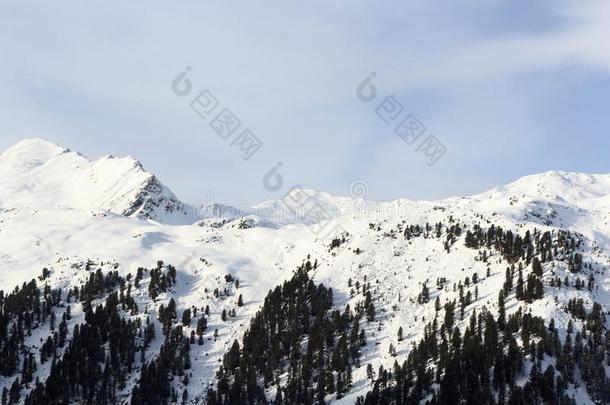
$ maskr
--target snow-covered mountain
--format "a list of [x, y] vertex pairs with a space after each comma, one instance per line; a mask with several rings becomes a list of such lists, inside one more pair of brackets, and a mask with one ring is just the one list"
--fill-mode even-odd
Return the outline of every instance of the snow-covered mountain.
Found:
[[193, 224], [201, 219], [216, 218], [227, 218], [234, 219], [248, 215], [258, 217], [262, 225], [274, 227], [298, 223], [315, 223], [341, 214], [343, 210], [351, 208], [355, 200], [309, 190], [298, 190], [309, 194], [326, 212], [318, 217], [312, 212], [303, 213], [291, 206], [288, 198], [284, 201], [268, 201], [249, 207], [235, 207], [217, 204], [191, 206], [180, 201], [172, 191], [158, 180], [156, 176], [146, 171], [140, 162], [133, 157], [117, 158], [109, 155], [92, 162], [81, 154], [47, 141], [39, 139], [26, 139], [0, 154], [0, 208], [43, 208], [74, 209], [95, 213], [107, 212], [136, 218], [153, 220], [164, 224], [179, 225]]
[[[333, 309], [362, 309], [366, 290], [375, 307], [375, 316], [362, 318], [359, 325], [367, 340], [359, 350], [358, 361], [349, 360], [351, 384], [341, 393], [326, 388], [324, 401], [349, 405], [372, 391], [386, 396], [391, 383], [381, 380], [378, 369], [393, 370], [395, 362], [413, 361], [413, 345], [429, 339], [434, 320], [441, 340], [452, 302], [457, 303], [455, 326], [466, 332], [473, 314], [513, 315], [520, 326], [524, 314], [553, 322], [561, 342], [567, 339], [596, 340], [591, 324], [596, 301], [606, 314], [610, 308], [610, 224], [610, 175], [551, 172], [530, 176], [474, 196], [434, 201], [366, 201], [305, 190], [307, 204], [301, 206], [302, 196], [264, 202], [250, 208], [212, 207], [197, 210], [182, 202], [134, 159], [105, 157], [93, 163], [77, 153], [41, 140], [26, 140], [0, 155], [0, 284], [6, 293], [33, 279], [62, 291], [61, 300], [49, 303], [59, 320], [68, 305], [72, 308], [67, 330], [88, 321], [82, 303], [67, 293], [83, 286], [99, 268], [103, 274], [115, 270], [122, 279], [121, 293], [124, 300], [127, 287], [138, 311], [125, 301], [120, 313], [126, 318], [154, 325], [157, 335], [133, 361], [112, 403], [129, 403], [132, 392], [144, 392], [143, 365], [158, 359], [164, 337], [162, 330], [166, 309], [173, 299], [178, 315], [188, 309], [195, 321], [183, 324], [183, 335], [198, 334], [197, 322], [206, 318], [201, 344], [191, 343], [187, 383], [178, 371], [168, 384], [179, 394], [188, 387], [188, 403], [204, 403], [210, 389], [220, 389], [216, 373], [232, 362], [225, 356], [250, 328], [250, 321], [273, 300], [266, 294], [294, 276], [296, 268], [305, 265], [313, 282], [332, 288]], [[606, 401], [590, 381], [598, 381], [610, 355], [603, 353], [593, 373], [580, 364], [570, 380], [555, 387], [578, 404]], [[51, 331], [49, 323], [43, 322], [24, 337], [19, 365], [12, 372], [0, 370], [0, 386], [9, 388], [24, 375], [22, 368], [24, 352], [38, 354]], [[563, 374], [566, 360], [550, 349], [537, 357], [526, 353], [514, 382], [528, 395], [528, 380], [540, 364], [542, 374], [550, 365]], [[421, 398], [442, 404], [443, 382], [449, 371], [444, 367], [426, 386]], [[279, 387], [288, 396], [290, 376], [277, 371], [271, 381], [260, 382], [269, 401], [277, 397]], [[50, 361], [39, 363], [34, 375], [44, 383], [51, 373]], [[176, 272], [175, 281], [157, 290], [157, 269], [171, 279], [171, 264]], [[526, 343], [518, 326], [503, 345]], [[34, 382], [23, 383], [18, 403], [35, 390]], [[425, 361], [430, 370], [441, 369], [437, 358]], [[581, 300], [586, 313], [576, 315], [574, 300]], [[54, 355], [60, 360], [69, 349], [57, 346]], [[103, 305], [107, 292], [94, 297], [93, 303]], [[519, 275], [524, 279], [526, 293], [518, 293]], [[500, 401], [500, 388], [490, 388], [491, 395]], [[540, 260], [542, 275], [538, 274], [533, 258]], [[148, 269], [134, 285], [140, 267]], [[334, 378], [347, 379], [347, 374], [337, 371]], [[545, 341], [533, 332], [532, 343]], [[375, 397], [369, 394], [369, 403], [383, 403]]]
[[79, 153], [39, 139], [27, 139], [15, 145], [0, 155], [0, 208], [7, 209], [20, 207], [35, 208], [58, 208], [75, 209], [92, 212], [102, 212], [106, 211], [135, 218], [143, 218], [171, 224], [190, 223], [194, 222], [192, 210], [184, 204], [152, 174], [145, 171], [140, 162], [131, 157], [121, 158], [106, 156], [96, 161], [92, 162]]

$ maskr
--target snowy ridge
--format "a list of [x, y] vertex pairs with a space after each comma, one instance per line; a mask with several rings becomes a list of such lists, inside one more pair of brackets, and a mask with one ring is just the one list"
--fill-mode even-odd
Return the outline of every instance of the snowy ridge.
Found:
[[[123, 276], [135, 275], [138, 267], [154, 268], [158, 259], [177, 268], [177, 284], [153, 301], [146, 294], [147, 281], [132, 293], [138, 305], [156, 319], [160, 307], [174, 298], [180, 311], [192, 307], [211, 306], [204, 345], [191, 347], [192, 366], [189, 389], [190, 403], [203, 403], [208, 388], [216, 385], [215, 375], [223, 355], [248, 327], [249, 321], [262, 306], [266, 293], [292, 276], [294, 269], [310, 257], [320, 262], [311, 277], [334, 290], [336, 307], [355, 306], [362, 300], [349, 284], [370, 282], [378, 314], [376, 321], [365, 324], [368, 343], [363, 351], [362, 366], [353, 370], [353, 389], [341, 399], [329, 394], [326, 401], [349, 405], [372, 389], [365, 366], [392, 368], [395, 361], [403, 362], [424, 334], [424, 326], [435, 317], [435, 298], [446, 302], [460, 297], [454, 286], [477, 273], [477, 300], [468, 306], [459, 326], [467, 327], [469, 315], [484, 308], [497, 313], [497, 297], [505, 281], [506, 259], [491, 248], [483, 261], [479, 250], [466, 247], [464, 233], [447, 245], [447, 226], [459, 223], [465, 230], [496, 225], [520, 235], [537, 230], [557, 237], [561, 231], [568, 231], [583, 244], [578, 250], [586, 266], [582, 273], [572, 274], [561, 255], [544, 264], [544, 298], [528, 303], [507, 297], [507, 314], [521, 310], [554, 321], [561, 337], [565, 337], [571, 319], [578, 331], [584, 323], [572, 318], [564, 309], [571, 298], [582, 298], [589, 310], [598, 301], [606, 312], [610, 310], [610, 175], [551, 172], [530, 176], [475, 196], [426, 202], [403, 200], [377, 203], [309, 191], [326, 213], [313, 216], [293, 205], [287, 211], [300, 213], [293, 218], [283, 216], [286, 208], [281, 201], [267, 201], [246, 210], [212, 206], [199, 222], [194, 212], [134, 159], [105, 157], [93, 163], [73, 151], [39, 140], [27, 140], [0, 155], [0, 283], [6, 291], [39, 276], [43, 267], [50, 269], [49, 286], [65, 290], [86, 281], [93, 269], [116, 270]], [[593, 275], [596, 287], [591, 290], [552, 287], [550, 282], [557, 277], [575, 282]], [[438, 236], [405, 238], [404, 232], [410, 225], [429, 226], [443, 223]], [[320, 221], [344, 233], [323, 238], [313, 233], [310, 226]], [[583, 384], [568, 386], [568, 392], [579, 403], [593, 403]], [[227, 274], [240, 280], [245, 306], [237, 306], [237, 292], [224, 281]], [[430, 301], [422, 304], [418, 299], [424, 285], [430, 288]], [[28, 337], [27, 348], [38, 350], [40, 336]], [[121, 395], [126, 402], [135, 381], [131, 378]], [[221, 312], [235, 309], [236, 317], [223, 322]], [[77, 306], [73, 306], [74, 319], [69, 326], [84, 319]], [[0, 376], [0, 388], [10, 386], [15, 378]], [[331, 239], [345, 237], [339, 248], [331, 249]], [[149, 362], [161, 346], [157, 341], [146, 358]], [[229, 288], [226, 296], [214, 296], [213, 289]], [[44, 381], [49, 367], [41, 367], [36, 374]], [[397, 341], [398, 329], [403, 328], [404, 340]], [[195, 327], [185, 327], [187, 335]]]
[[77, 209], [90, 212], [106, 211], [136, 218], [149, 219], [165, 223], [190, 223], [194, 222], [192, 211], [153, 175], [145, 171], [140, 162], [131, 157], [119, 159], [107, 155], [93, 163], [80, 154], [39, 139], [23, 140], [0, 155], [0, 206], [4, 208], [56, 208]]

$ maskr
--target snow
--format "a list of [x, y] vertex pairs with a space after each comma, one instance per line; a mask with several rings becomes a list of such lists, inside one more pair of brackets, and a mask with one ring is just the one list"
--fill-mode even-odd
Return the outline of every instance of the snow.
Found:
[[[78, 153], [39, 139], [25, 140], [0, 155], [0, 284], [5, 291], [38, 276], [44, 266], [52, 271], [49, 282], [54, 288], [78, 285], [89, 276], [82, 265], [91, 259], [95, 269], [117, 263], [120, 274], [134, 273], [138, 267], [153, 268], [160, 259], [178, 269], [178, 282], [173, 292], [162, 295], [156, 303], [148, 302], [144, 285], [137, 305], [148, 305], [152, 311], [174, 296], [180, 311], [189, 307], [210, 305], [212, 312], [204, 346], [192, 346], [193, 374], [189, 388], [190, 397], [204, 396], [225, 351], [242, 335], [268, 291], [290, 277], [309, 254], [321, 264], [313, 275], [315, 280], [333, 288], [337, 306], [354, 305], [364, 297], [351, 295], [347, 280], [372, 283], [379, 318], [366, 326], [368, 343], [360, 368], [353, 370], [354, 391], [337, 403], [348, 404], [370, 389], [365, 373], [366, 363], [391, 368], [395, 360], [403, 362], [412, 344], [422, 337], [424, 325], [435, 317], [434, 300], [439, 295], [443, 303], [458, 297], [452, 286], [477, 272], [479, 300], [468, 308], [464, 323], [473, 309], [495, 309], [507, 264], [498, 256], [492, 256], [487, 264], [475, 259], [478, 253], [464, 246], [463, 237], [445, 254], [442, 239], [403, 238], [397, 225], [448, 223], [450, 217], [462, 224], [498, 225], [522, 233], [535, 228], [543, 230], [568, 229], [586, 237], [584, 261], [594, 263], [599, 288], [595, 292], [547, 289], [544, 299], [527, 306], [532, 313], [555, 321], [558, 329], [564, 333], [569, 319], [561, 307], [575, 296], [601, 302], [608, 311], [610, 288], [608, 246], [610, 242], [610, 175], [551, 172], [526, 177], [475, 196], [434, 201], [408, 201], [372, 202], [305, 190], [314, 205], [323, 207], [325, 212], [314, 211], [314, 215], [279, 201], [267, 201], [241, 211], [209, 208], [204, 214], [181, 201], [133, 158], [104, 157], [93, 162]], [[223, 287], [225, 274], [231, 274], [242, 282], [238, 292], [223, 299], [213, 297], [212, 290]], [[221, 310], [235, 308], [238, 294], [243, 294], [246, 305], [237, 309], [237, 317], [221, 322]], [[329, 250], [330, 239], [346, 231], [349, 239], [339, 252]], [[425, 282], [431, 290], [431, 302], [421, 306], [415, 300]], [[545, 276], [569, 274], [559, 263], [554, 269], [545, 265]], [[509, 314], [523, 305], [510, 296], [506, 304]], [[590, 401], [581, 387], [575, 394], [579, 404]], [[314, 234], [312, 224], [323, 222], [324, 234]], [[436, 278], [448, 279], [443, 290], [436, 290]], [[390, 342], [397, 348], [397, 359], [388, 354]], [[397, 330], [403, 326], [405, 340], [397, 342]], [[212, 335], [217, 327], [221, 336], [215, 341]], [[79, 319], [79, 312], [73, 307], [74, 319]], [[299, 213], [290, 217], [286, 212]]]
[[119, 159], [107, 156], [93, 162], [80, 154], [39, 139], [32, 139], [21, 142], [0, 155], [0, 207], [4, 209], [29, 207], [37, 208], [75, 209], [88, 212], [109, 212], [137, 217], [144, 217], [167, 223], [194, 223], [193, 211], [179, 201], [171, 191], [157, 180], [155, 176], [145, 171], [140, 163], [132, 157]]

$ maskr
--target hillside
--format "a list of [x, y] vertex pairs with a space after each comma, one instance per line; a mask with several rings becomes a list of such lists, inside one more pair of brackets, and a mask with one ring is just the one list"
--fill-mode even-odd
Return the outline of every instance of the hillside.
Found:
[[[0, 297], [0, 389], [6, 388], [7, 402], [110, 403], [183, 403], [201, 403], [244, 403], [260, 401], [351, 403], [452, 403], [456, 401], [494, 403], [608, 403], [610, 390], [605, 316], [610, 308], [609, 244], [610, 176], [549, 171], [473, 196], [434, 201], [401, 200], [377, 203], [307, 191], [330, 212], [330, 222], [315, 214], [286, 219], [281, 201], [270, 201], [220, 217], [211, 208], [202, 220], [134, 159], [105, 157], [93, 163], [76, 152], [39, 140], [28, 140], [0, 154], [0, 283], [4, 292]], [[90, 367], [98, 367], [104, 384], [85, 374]], [[89, 354], [85, 363], [74, 354], [85, 347]], [[80, 341], [83, 324], [91, 339]], [[311, 231], [323, 227], [323, 239]], [[119, 347], [112, 353], [109, 341]], [[486, 350], [489, 357], [475, 357]]]

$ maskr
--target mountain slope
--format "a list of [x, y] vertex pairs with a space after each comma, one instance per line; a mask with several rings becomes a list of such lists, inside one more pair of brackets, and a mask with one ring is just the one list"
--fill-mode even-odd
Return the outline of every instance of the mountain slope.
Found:
[[[69, 304], [72, 312], [66, 339], [72, 341], [74, 325], [86, 323], [87, 297], [74, 300], [74, 287], [83, 287], [97, 273], [119, 272], [91, 303], [108, 307], [104, 313], [140, 323], [142, 332], [152, 323], [157, 336], [146, 344], [135, 335], [135, 348], [144, 353], [117, 367], [115, 400], [129, 403], [134, 386], [139, 398], [147, 394], [176, 403], [187, 389], [187, 403], [203, 403], [208, 397], [224, 401], [224, 382], [238, 390], [236, 367], [215, 377], [223, 364], [235, 366], [250, 348], [243, 340], [261, 308], [266, 319], [294, 314], [293, 306], [276, 307], [269, 293], [304, 268], [311, 282], [332, 289], [332, 308], [325, 307], [324, 316], [338, 343], [343, 333], [343, 321], [332, 312], [348, 313], [345, 305], [350, 305], [348, 336], [366, 299], [375, 307], [373, 317], [361, 311], [358, 326], [367, 341], [358, 354], [328, 366], [314, 362], [326, 376], [332, 369], [335, 391], [323, 387], [323, 401], [350, 405], [362, 396], [377, 404], [397, 393], [394, 387], [414, 387], [378, 371], [394, 371], [394, 364], [425, 364], [434, 377], [418, 395], [433, 402], [442, 398], [442, 383], [448, 368], [420, 354], [415, 362], [413, 345], [430, 340], [430, 323], [437, 321], [436, 337], [441, 341], [451, 303], [455, 303], [453, 324], [464, 334], [477, 317], [487, 313], [497, 322], [502, 312], [519, 325], [500, 347], [508, 346], [512, 338], [523, 353], [522, 368], [513, 376], [516, 385], [534, 396], [540, 394], [526, 384], [539, 363], [542, 374], [550, 364], [564, 377], [562, 358], [553, 347], [539, 357], [523, 349], [524, 341], [543, 342], [537, 331], [530, 340], [523, 337], [523, 315], [542, 318], [548, 330], [551, 319], [562, 348], [568, 335], [593, 342], [606, 325], [591, 327], [597, 302], [604, 314], [610, 310], [609, 237], [610, 176], [555, 172], [530, 176], [479, 195], [428, 202], [403, 200], [375, 203], [311, 192], [316, 203], [300, 208], [298, 220], [278, 221], [280, 210], [296, 211], [299, 205], [286, 208], [279, 202], [264, 202], [247, 213], [262, 209], [261, 217], [274, 218], [275, 226], [256, 226], [258, 218], [239, 218], [241, 211], [232, 212], [231, 219], [208, 219], [189, 226], [173, 226], [158, 219], [142, 222], [147, 213], [129, 209], [142, 193], [144, 179], [149, 178], [133, 160], [104, 158], [94, 164], [66, 149], [33, 140], [0, 155], [0, 202], [0, 283], [7, 292], [33, 279], [61, 291], [60, 298], [49, 304], [59, 320]], [[291, 364], [299, 347], [291, 341], [292, 358], [280, 350], [270, 379], [262, 373], [264, 360], [257, 356], [257, 370], [250, 373], [269, 400], [281, 393], [289, 398], [304, 394], [291, 370], [300, 370], [304, 363]], [[604, 403], [587, 368], [576, 359], [572, 378], [561, 391], [569, 403]], [[24, 337], [24, 349], [39, 356], [43, 340], [52, 332], [48, 318]], [[21, 383], [19, 403], [36, 390], [35, 377], [44, 383], [51, 374], [51, 365], [39, 363], [30, 383]], [[294, 332], [305, 359], [311, 331], [316, 331], [313, 317]], [[13, 386], [18, 377], [22, 382], [24, 354], [20, 352], [16, 370], [0, 375], [0, 388]], [[168, 398], [150, 382], [159, 376], [149, 366], [168, 368]], [[116, 195], [100, 203], [82, 191], [96, 192], [95, 180]], [[116, 316], [111, 292], [129, 293], [137, 307], [124, 297]], [[189, 369], [176, 357], [185, 347], [179, 336], [189, 339]], [[596, 381], [610, 356], [603, 350], [594, 373]], [[317, 343], [310, 347], [332, 360], [332, 347]], [[322, 205], [331, 212], [331, 216], [308, 215], [310, 208]], [[167, 286], [158, 280], [169, 276], [175, 268], [175, 279]], [[518, 293], [519, 273], [525, 284], [525, 295]], [[177, 318], [166, 316], [173, 299]], [[72, 173], [68, 183], [52, 173]], [[189, 310], [193, 321], [181, 323], [184, 311]], [[207, 320], [200, 342], [198, 323]], [[499, 401], [500, 389], [492, 388], [493, 401]], [[309, 386], [313, 387], [319, 371], [312, 372]], [[56, 356], [63, 359], [65, 347], [57, 348]], [[342, 378], [342, 389], [338, 392], [335, 379]], [[77, 191], [68, 184], [85, 184]], [[181, 366], [168, 367], [168, 358]], [[231, 351], [237, 340], [239, 355]], [[107, 174], [116, 170], [121, 180]], [[351, 383], [346, 385], [348, 363]], [[453, 352], [468, 355], [459, 347]]]

